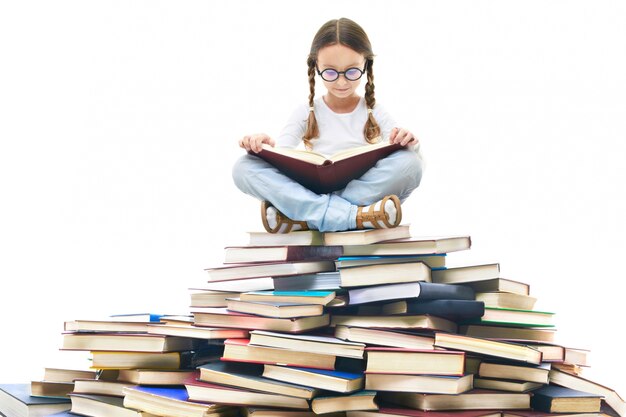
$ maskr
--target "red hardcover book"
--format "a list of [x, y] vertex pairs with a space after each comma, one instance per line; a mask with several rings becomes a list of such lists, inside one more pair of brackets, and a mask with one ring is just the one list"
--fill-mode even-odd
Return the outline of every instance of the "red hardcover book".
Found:
[[254, 155], [260, 157], [274, 166], [283, 173], [312, 191], [319, 194], [324, 194], [342, 189], [352, 180], [360, 177], [377, 163], [377, 161], [402, 148], [400, 144], [390, 144], [386, 142], [380, 142], [376, 144], [363, 146], [346, 150], [333, 155], [328, 158], [315, 152], [283, 148], [275, 148], [265, 144], [259, 153], [248, 152]]

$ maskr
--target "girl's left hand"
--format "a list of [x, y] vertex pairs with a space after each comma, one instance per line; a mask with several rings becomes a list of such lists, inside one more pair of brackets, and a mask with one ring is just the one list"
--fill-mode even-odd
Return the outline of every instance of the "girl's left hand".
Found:
[[392, 144], [396, 143], [402, 146], [415, 145], [419, 143], [418, 139], [409, 131], [405, 129], [396, 127], [392, 129], [389, 138], [389, 142]]

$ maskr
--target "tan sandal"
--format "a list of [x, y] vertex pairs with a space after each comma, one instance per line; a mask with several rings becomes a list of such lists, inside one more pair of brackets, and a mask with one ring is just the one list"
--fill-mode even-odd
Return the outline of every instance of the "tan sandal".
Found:
[[287, 233], [291, 232], [294, 226], [299, 225], [300, 227], [299, 231], [304, 231], [309, 230], [307, 223], [304, 221], [293, 221], [276, 209], [276, 219], [277, 223], [274, 228], [270, 227], [270, 226], [267, 220], [267, 209], [274, 206], [268, 201], [262, 201], [261, 206], [261, 213], [263, 225], [265, 229], [268, 233]]
[[[401, 203], [399, 199], [396, 195], [390, 195], [385, 197], [380, 201], [367, 206], [358, 207], [356, 221], [357, 229], [364, 229], [364, 223], [369, 222], [372, 224], [373, 228], [379, 229], [380, 228], [392, 228], [398, 226], [402, 219]], [[389, 214], [385, 210], [385, 205], [389, 200], [393, 201], [396, 209], [396, 218], [393, 224], [389, 222]], [[375, 209], [377, 205], [379, 208]]]

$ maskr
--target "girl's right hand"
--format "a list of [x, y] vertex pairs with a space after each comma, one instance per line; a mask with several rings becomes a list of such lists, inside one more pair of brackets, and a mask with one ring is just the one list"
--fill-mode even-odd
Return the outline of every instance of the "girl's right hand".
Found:
[[252, 151], [256, 153], [260, 152], [262, 149], [262, 144], [267, 144], [274, 148], [276, 142], [266, 134], [262, 133], [258, 134], [246, 135], [239, 142], [239, 146], [243, 148], [247, 151]]

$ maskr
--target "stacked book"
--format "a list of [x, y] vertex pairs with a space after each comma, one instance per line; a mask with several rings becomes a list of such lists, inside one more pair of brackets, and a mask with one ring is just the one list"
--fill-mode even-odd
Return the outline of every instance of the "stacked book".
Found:
[[[390, 229], [326, 233], [304, 231], [285, 234], [251, 233], [246, 245], [225, 247], [224, 264], [207, 269], [208, 283], [191, 289], [191, 314], [182, 316], [110, 317], [104, 320], [77, 320], [65, 323], [62, 349], [90, 351], [94, 375], [66, 376], [59, 386], [34, 380], [29, 389], [31, 395], [68, 400], [64, 415], [113, 416], [249, 416], [280, 417], [324, 415], [362, 417], [387, 416], [475, 417], [488, 416], [542, 417], [550, 415], [625, 416], [626, 405], [615, 391], [583, 377], [580, 372], [587, 364], [587, 351], [557, 345], [552, 312], [537, 311], [527, 283], [501, 278], [499, 264], [446, 267], [448, 254], [471, 248], [469, 236], [429, 238], [411, 237], [408, 225]], [[0, 413], [8, 414], [2, 398], [15, 398], [4, 385], [0, 389]]]

